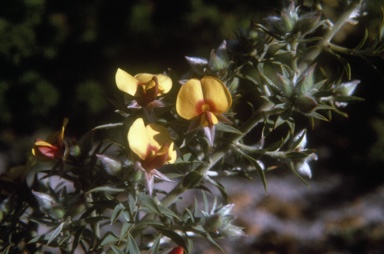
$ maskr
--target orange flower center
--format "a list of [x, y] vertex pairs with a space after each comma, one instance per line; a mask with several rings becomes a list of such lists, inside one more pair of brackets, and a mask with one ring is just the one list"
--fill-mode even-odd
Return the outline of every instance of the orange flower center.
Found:
[[150, 171], [154, 169], [157, 169], [164, 165], [169, 159], [168, 153], [169, 149], [169, 144], [165, 144], [158, 150], [153, 147], [148, 147], [148, 154], [149, 154], [145, 160], [141, 163], [142, 167], [147, 171]]
[[214, 114], [215, 110], [215, 106], [213, 102], [210, 100], [203, 100], [199, 102], [198, 102], [196, 106], [196, 110], [199, 115], [200, 115], [201, 119], [201, 124], [205, 125], [206, 124], [211, 128], [213, 127], [214, 123], [212, 119], [212, 114]]
[[205, 112], [215, 112], [215, 106], [213, 102], [209, 100], [202, 100], [196, 104], [196, 110], [199, 115]]
[[139, 83], [138, 86], [138, 96], [137, 101], [139, 105], [144, 106], [148, 105], [150, 103], [155, 100], [159, 92], [158, 78], [155, 75], [151, 80], [146, 83]]

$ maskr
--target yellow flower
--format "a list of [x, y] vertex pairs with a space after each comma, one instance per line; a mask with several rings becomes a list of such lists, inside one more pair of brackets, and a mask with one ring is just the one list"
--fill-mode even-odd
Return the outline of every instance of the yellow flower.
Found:
[[218, 123], [220, 119], [226, 123], [231, 122], [222, 115], [228, 111], [232, 104], [232, 98], [230, 93], [224, 84], [217, 78], [206, 76], [200, 80], [196, 79], [192, 79], [188, 81], [181, 87], [176, 99], [176, 109], [178, 114], [183, 118], [189, 120], [195, 120], [190, 129], [193, 129], [199, 126], [203, 127], [211, 143], [213, 142], [214, 130], [214, 125]]
[[161, 74], [157, 74], [141, 73], [133, 76], [126, 72], [121, 69], [118, 69], [115, 76], [115, 79], [118, 89], [130, 95], [135, 97], [137, 102], [141, 106], [147, 106], [156, 101], [156, 97], [163, 95], [167, 93], [171, 90], [172, 86], [172, 80], [168, 76]]
[[66, 148], [64, 144], [64, 135], [65, 129], [68, 123], [68, 119], [66, 117], [63, 121], [63, 124], [61, 130], [49, 136], [46, 141], [37, 138], [33, 148], [32, 149], [32, 154], [37, 157], [37, 158], [42, 160], [62, 158], [64, 157]]
[[127, 137], [130, 149], [138, 158], [137, 167], [143, 170], [146, 176], [148, 190], [151, 195], [152, 193], [154, 176], [166, 181], [170, 181], [166, 176], [162, 174], [157, 170], [165, 164], [175, 162], [177, 155], [174, 149], [174, 144], [170, 137], [168, 130], [164, 127], [156, 124], [148, 124], [146, 127], [142, 118], [138, 118], [129, 129]]

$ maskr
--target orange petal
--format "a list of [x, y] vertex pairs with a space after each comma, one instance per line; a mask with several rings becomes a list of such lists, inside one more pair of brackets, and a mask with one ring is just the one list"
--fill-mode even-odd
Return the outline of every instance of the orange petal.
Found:
[[134, 152], [140, 159], [145, 160], [150, 150], [150, 142], [145, 125], [144, 126], [144, 121], [141, 117], [135, 120], [135, 121], [131, 126], [128, 132], [127, 138], [128, 140], [129, 146], [132, 152]]
[[231, 106], [232, 102], [232, 98], [230, 93], [224, 84], [219, 79], [212, 77], [208, 76], [201, 78], [202, 93], [203, 91], [204, 100], [207, 102], [213, 103], [214, 107], [214, 109], [213, 113], [217, 114], [221, 114], [227, 111]]
[[136, 92], [137, 92], [137, 88], [139, 81], [135, 78], [126, 72], [119, 68], [116, 73], [115, 78], [115, 79], [118, 89], [124, 92], [133, 96], [135, 96]]
[[202, 112], [198, 112], [196, 106], [203, 101], [204, 101], [203, 92], [200, 80], [196, 79], [192, 79], [187, 81], [184, 85], [182, 85], [177, 96], [176, 105], [176, 109], [178, 114], [183, 118], [188, 120], [197, 116]]

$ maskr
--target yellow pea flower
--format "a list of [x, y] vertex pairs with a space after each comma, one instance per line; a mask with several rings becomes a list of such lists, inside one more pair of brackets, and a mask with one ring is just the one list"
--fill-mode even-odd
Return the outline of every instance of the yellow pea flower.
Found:
[[199, 126], [203, 127], [208, 138], [212, 145], [214, 137], [214, 125], [221, 121], [228, 123], [231, 122], [222, 114], [228, 111], [232, 104], [232, 98], [230, 93], [222, 81], [214, 77], [206, 76], [200, 80], [196, 79], [191, 79], [181, 86], [180, 90], [177, 96], [176, 105], [176, 112], [183, 118], [189, 120], [194, 120], [191, 126], [190, 130], [194, 129]]
[[61, 130], [49, 136], [46, 141], [41, 139], [36, 139], [34, 146], [32, 149], [32, 154], [39, 159], [44, 160], [63, 158], [65, 157], [66, 148], [64, 144], [64, 135], [65, 129], [68, 123], [68, 119], [64, 117], [63, 124]]
[[118, 89], [130, 95], [135, 97], [138, 105], [143, 107], [152, 106], [162, 106], [161, 102], [155, 99], [159, 96], [163, 95], [167, 93], [171, 90], [172, 86], [172, 80], [167, 76], [162, 74], [158, 74], [140, 73], [134, 76], [131, 75], [123, 70], [119, 68], [116, 73], [115, 78]]
[[129, 129], [127, 137], [130, 149], [138, 158], [136, 165], [140, 169], [145, 173], [147, 183], [147, 187], [150, 194], [152, 194], [154, 179], [156, 177], [162, 180], [169, 181], [171, 180], [157, 170], [167, 163], [171, 164], [175, 162], [177, 155], [176, 150], [174, 150], [174, 144], [170, 137], [168, 130], [164, 127], [156, 124], [149, 124], [145, 126], [143, 118], [137, 118]]

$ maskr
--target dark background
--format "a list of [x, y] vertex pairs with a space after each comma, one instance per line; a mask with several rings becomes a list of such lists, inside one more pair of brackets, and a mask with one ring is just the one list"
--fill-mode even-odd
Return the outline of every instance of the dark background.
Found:
[[[110, 0], [81, 1], [69, 0], [0, 0], [0, 167], [0, 172], [11, 166], [25, 162], [36, 134], [42, 130], [58, 130], [64, 117], [70, 118], [67, 134], [77, 138], [92, 127], [119, 119], [113, 112], [113, 107], [107, 102], [107, 98], [112, 98], [117, 91], [114, 76], [117, 68], [121, 68], [132, 74], [140, 72], [151, 72], [156, 73], [171, 69], [176, 77], [186, 72], [189, 67], [183, 56], [207, 57], [211, 49], [215, 48], [225, 39], [233, 39], [235, 31], [247, 28], [251, 19], [261, 21], [269, 14], [274, 14], [284, 6], [285, 1], [186, 0], [138, 1]], [[361, 79], [355, 95], [365, 98], [364, 102], [351, 104], [345, 110], [349, 115], [348, 119], [337, 116], [329, 123], [322, 123], [309, 133], [309, 146], [318, 148], [319, 162], [313, 163], [314, 179], [318, 175], [338, 173], [350, 180], [340, 192], [347, 198], [374, 190], [383, 183], [384, 141], [384, 81], [379, 74], [384, 72], [383, 59], [379, 57], [368, 58], [378, 67], [377, 71], [362, 59], [345, 56], [351, 63], [353, 79]], [[338, 39], [341, 44], [352, 47], [358, 44], [363, 35], [365, 25], [369, 22], [368, 30], [372, 33], [380, 20], [380, 9], [375, 5], [356, 27], [349, 26]], [[369, 8], [382, 1], [369, 1]]]

